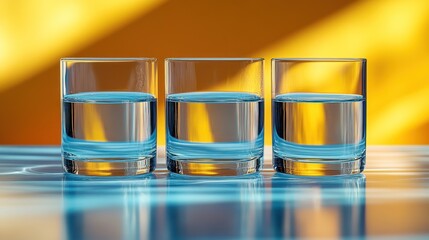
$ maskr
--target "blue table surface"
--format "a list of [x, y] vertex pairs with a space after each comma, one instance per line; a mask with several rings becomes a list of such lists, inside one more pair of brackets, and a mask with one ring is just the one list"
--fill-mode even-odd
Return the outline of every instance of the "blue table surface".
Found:
[[429, 239], [429, 146], [386, 146], [368, 147], [367, 166], [363, 174], [345, 177], [297, 177], [274, 173], [271, 166], [270, 148], [266, 149], [265, 169], [259, 174], [237, 178], [185, 177], [168, 173], [165, 167], [163, 149], [159, 151], [157, 171], [153, 174], [126, 178], [85, 178], [63, 173], [59, 147], [1, 146], [0, 151], [0, 239], [255, 239], [314, 238], [333, 239], [337, 238], [356, 239]]

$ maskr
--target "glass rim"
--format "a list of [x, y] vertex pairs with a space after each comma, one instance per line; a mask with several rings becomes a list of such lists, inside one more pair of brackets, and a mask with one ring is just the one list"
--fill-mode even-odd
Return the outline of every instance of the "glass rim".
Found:
[[274, 62], [365, 62], [368, 60], [365, 58], [272, 58], [271, 61]]
[[142, 57], [65, 57], [60, 59], [61, 62], [75, 62], [73, 61], [80, 62], [136, 62], [141, 61], [152, 62], [156, 62], [157, 60], [156, 58]]
[[196, 61], [194, 62], [201, 61], [214, 61], [212, 62], [221, 61], [249, 61], [253, 62], [262, 61], [265, 59], [263, 58], [237, 58], [229, 58], [225, 57], [215, 58], [207, 57], [205, 58], [187, 57], [183, 58], [165, 58], [165, 62], [180, 61]]

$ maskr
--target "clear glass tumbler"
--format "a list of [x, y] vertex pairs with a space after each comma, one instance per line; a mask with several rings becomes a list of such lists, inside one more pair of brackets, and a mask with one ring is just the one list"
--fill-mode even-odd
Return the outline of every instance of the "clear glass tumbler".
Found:
[[156, 144], [157, 70], [156, 59], [148, 58], [63, 58], [61, 62], [61, 89], [62, 111], [62, 155], [63, 165], [66, 172], [82, 175], [97, 176], [119, 176], [145, 174], [154, 170], [156, 162]]
[[258, 172], [262, 166], [264, 137], [263, 59], [259, 58], [171, 58], [166, 60], [166, 135], [167, 167], [171, 172], [189, 175], [224, 176], [242, 175]]
[[362, 172], [365, 166], [366, 152], [366, 59], [328, 58], [330, 59], [295, 59], [279, 58], [272, 60], [272, 112], [273, 142], [273, 166], [276, 171], [290, 174], [312, 176], [354, 174]]

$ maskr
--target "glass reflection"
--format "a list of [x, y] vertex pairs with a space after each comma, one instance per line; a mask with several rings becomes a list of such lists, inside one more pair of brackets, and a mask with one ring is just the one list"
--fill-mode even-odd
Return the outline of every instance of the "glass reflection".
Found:
[[155, 232], [155, 208], [151, 204], [154, 200], [151, 194], [151, 184], [155, 184], [155, 175], [143, 176], [128, 178], [90, 178], [68, 174], [64, 174], [63, 183], [63, 201], [64, 223], [65, 228], [63, 232], [65, 239], [153, 239]]
[[272, 196], [271, 222], [267, 226], [271, 226], [270, 234], [276, 237], [299, 238], [322, 238], [324, 239], [365, 237], [365, 185], [366, 181], [365, 176], [361, 174], [354, 176], [344, 176], [316, 178], [312, 177], [299, 177], [280, 174], [275, 174], [272, 179]]
[[229, 178], [229, 177], [216, 179], [204, 177], [190, 177], [174, 174], [169, 174], [167, 181], [167, 204], [166, 218], [169, 239], [250, 239], [254, 239], [261, 235], [263, 223], [263, 186], [262, 176], [258, 174], [249, 176]]

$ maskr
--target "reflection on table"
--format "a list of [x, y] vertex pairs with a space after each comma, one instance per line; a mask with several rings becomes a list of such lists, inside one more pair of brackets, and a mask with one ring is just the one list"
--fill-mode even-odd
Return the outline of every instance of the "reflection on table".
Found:
[[326, 239], [341, 238], [356, 238], [365, 236], [365, 176], [361, 174], [354, 176], [335, 177], [323, 178], [309, 178], [288, 176], [281, 174], [275, 174], [272, 179], [272, 192], [271, 221], [269, 225], [274, 236], [280, 238], [284, 237], [293, 238], [322, 238]]
[[343, 238], [357, 239], [368, 238], [429, 239], [429, 225], [427, 218], [429, 211], [429, 147], [369, 148], [368, 167], [363, 174], [352, 176], [330, 177], [297, 177], [273, 172], [270, 163], [266, 161], [265, 170], [258, 174], [234, 178], [189, 177], [168, 173], [161, 161], [154, 174], [124, 178], [90, 178], [63, 173], [57, 148], [44, 148], [2, 147], [0, 153], [0, 239], [228, 239]]
[[151, 222], [156, 218], [155, 211], [151, 208], [153, 194], [151, 194], [152, 189], [150, 183], [156, 177], [152, 175], [129, 179], [118, 179], [114, 180], [98, 179], [90, 179], [83, 177], [68, 174], [64, 174], [63, 183], [63, 213], [65, 221], [65, 229], [66, 239], [152, 239], [151, 234], [155, 232], [155, 222]]

